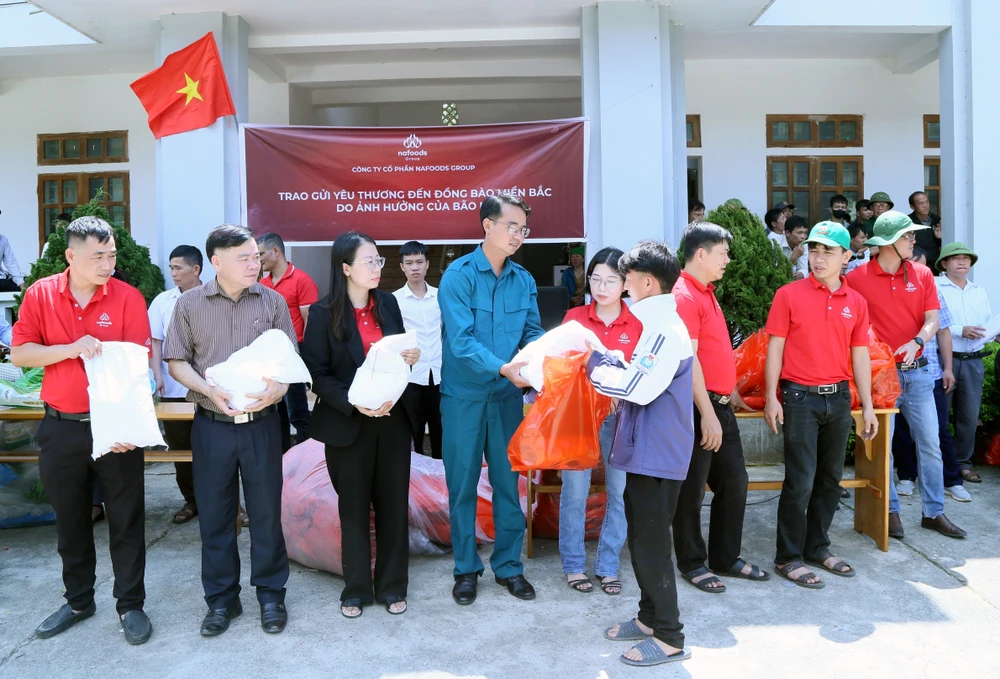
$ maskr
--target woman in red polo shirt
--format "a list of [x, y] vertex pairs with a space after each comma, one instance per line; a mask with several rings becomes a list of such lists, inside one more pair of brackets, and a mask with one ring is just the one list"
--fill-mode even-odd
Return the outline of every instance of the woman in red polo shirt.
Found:
[[[392, 615], [406, 611], [409, 548], [408, 517], [411, 404], [404, 398], [401, 403], [386, 402], [378, 411], [354, 406], [348, 400], [348, 390], [371, 345], [384, 336], [405, 333], [399, 305], [394, 295], [377, 290], [385, 260], [379, 255], [373, 238], [351, 231], [337, 238], [333, 246], [330, 295], [311, 307], [301, 351], [313, 379], [312, 391], [319, 397], [310, 422], [310, 436], [325, 444], [328, 471], [339, 498], [345, 586], [341, 596], [343, 616], [350, 618], [360, 617], [364, 606], [380, 601]], [[370, 512], [374, 505], [377, 548], [374, 584], [371, 571]], [[407, 350], [402, 356], [411, 367], [419, 358], [419, 350]]]
[[[630, 312], [623, 300], [624, 279], [618, 270], [618, 262], [623, 253], [617, 248], [606, 248], [595, 254], [586, 271], [585, 290], [594, 298], [590, 304], [569, 310], [563, 322], [576, 321], [594, 332], [609, 350], [622, 352], [625, 361], [629, 361], [642, 332], [642, 324]], [[627, 526], [624, 511], [623, 495], [626, 474], [607, 465], [614, 430], [613, 414], [606, 419], [600, 430], [600, 442], [605, 463], [607, 507], [600, 535], [594, 573], [601, 578], [601, 587], [606, 594], [618, 595], [623, 587], [618, 579], [619, 555], [627, 537]], [[593, 585], [585, 573], [584, 530], [587, 498], [591, 479], [591, 470], [562, 471], [562, 488], [560, 500], [559, 543], [563, 569], [571, 588], [587, 593], [593, 591]]]

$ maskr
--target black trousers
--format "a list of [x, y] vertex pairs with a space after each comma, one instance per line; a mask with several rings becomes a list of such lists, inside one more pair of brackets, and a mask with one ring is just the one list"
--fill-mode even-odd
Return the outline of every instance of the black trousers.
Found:
[[[696, 407], [694, 413], [695, 444], [687, 477], [682, 486], [673, 523], [674, 538], [677, 566], [681, 573], [688, 573], [704, 566], [707, 559], [710, 569], [724, 572], [729, 571], [740, 557], [747, 492], [748, 479], [737, 420], [731, 406], [712, 403], [724, 433], [721, 446], [717, 452], [707, 451], [700, 446], [701, 416]], [[710, 518], [708, 550], [702, 537], [701, 512], [706, 482], [713, 492]]]
[[11, 278], [2, 277], [0, 280], [0, 292], [20, 292], [20, 286]]
[[235, 527], [239, 500], [239, 479], [242, 478], [247, 512], [252, 518], [251, 533], [251, 583], [256, 589], [258, 602], [283, 602], [289, 567], [281, 525], [282, 456], [279, 419], [275, 414], [243, 424], [213, 421], [199, 411], [194, 418], [192, 440], [194, 484], [202, 543], [202, 580], [206, 601], [210, 609], [227, 608], [240, 594], [240, 558]]
[[638, 621], [654, 630], [654, 637], [676, 648], [684, 648], [683, 626], [679, 621], [676, 583], [671, 556], [671, 526], [683, 481], [662, 479], [627, 472], [624, 496], [625, 512], [628, 528], [628, 543], [634, 573], [641, 592]]
[[305, 383], [289, 384], [287, 392], [283, 400], [285, 408], [282, 421], [283, 433], [287, 432], [290, 442], [290, 432], [289, 425], [294, 426], [296, 431], [296, 442], [300, 443], [309, 439], [309, 431], [310, 411], [308, 405], [308, 397]]
[[108, 453], [95, 460], [91, 458], [93, 442], [89, 423], [55, 419], [46, 415], [36, 435], [40, 450], [39, 464], [41, 481], [55, 511], [58, 551], [62, 560], [66, 602], [75, 610], [83, 610], [93, 601], [96, 576], [96, 556], [91, 515], [94, 482], [99, 480], [102, 486], [109, 531], [110, 554], [115, 577], [113, 592], [119, 613], [142, 609], [145, 597], [144, 586], [145, 551], [144, 534], [144, 461], [142, 448], [123, 453]]
[[777, 511], [777, 543], [775, 563], [784, 564], [796, 559], [817, 557], [831, 545], [828, 532], [840, 499], [846, 445], [852, 425], [850, 392], [846, 390], [830, 395], [818, 395], [782, 387], [784, 430], [785, 477]]
[[408, 392], [416, 395], [412, 399], [416, 407], [416, 421], [412, 423], [412, 438], [415, 452], [423, 454], [423, 446], [425, 427], [429, 430], [429, 434], [433, 459], [442, 459], [442, 425], [440, 409], [440, 388], [438, 384], [420, 385], [410, 383], [407, 387]]
[[[181, 421], [163, 420], [165, 442], [170, 450], [191, 450], [193, 421]], [[185, 503], [196, 503], [194, 489], [192, 462], [175, 462], [176, 481]], [[181, 403], [186, 402], [186, 398], [163, 398], [162, 402], [174, 402]]]
[[[338, 494], [345, 585], [340, 601], [359, 600], [364, 605], [385, 601], [388, 596], [407, 597], [409, 552], [408, 507], [410, 462], [410, 432], [402, 408], [396, 408], [387, 417], [373, 418], [363, 416], [358, 437], [351, 445], [342, 447], [326, 446], [326, 458], [331, 480]], [[374, 583], [372, 579], [370, 529], [372, 507], [375, 514], [376, 552]]]

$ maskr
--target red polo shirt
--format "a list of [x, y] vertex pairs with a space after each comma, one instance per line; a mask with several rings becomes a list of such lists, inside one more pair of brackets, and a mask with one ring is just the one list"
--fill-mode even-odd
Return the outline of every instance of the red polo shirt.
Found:
[[698, 341], [697, 357], [702, 369], [707, 390], [725, 396], [730, 395], [735, 388], [737, 379], [735, 359], [726, 320], [714, 292], [714, 284], [705, 285], [683, 270], [672, 289], [678, 313], [687, 328], [690, 338]]
[[849, 273], [847, 277], [849, 285], [860, 293], [868, 303], [873, 328], [879, 340], [887, 344], [893, 352], [917, 336], [924, 324], [925, 311], [938, 310], [940, 306], [933, 275], [928, 267], [908, 261], [902, 264], [906, 269], [906, 277], [902, 266], [895, 274], [889, 274], [882, 269], [877, 260], [873, 259]]
[[569, 310], [564, 318], [563, 324], [572, 321], [576, 321], [596, 334], [607, 349], [622, 351], [627, 362], [631, 361], [632, 355], [642, 333], [642, 324], [629, 310], [624, 300], [621, 305], [621, 313], [610, 325], [606, 325], [596, 314], [596, 302]]
[[298, 342], [302, 343], [304, 336], [305, 321], [302, 316], [300, 308], [310, 306], [318, 301], [318, 290], [317, 286], [310, 276], [290, 263], [283, 277], [275, 281], [272, 274], [266, 275], [260, 279], [261, 284], [278, 292], [285, 299], [288, 306]]
[[[34, 343], [48, 346], [72, 344], [87, 334], [101, 341], [131, 342], [147, 348], [151, 354], [151, 335], [145, 300], [137, 289], [117, 279], [111, 279], [96, 292], [85, 308], [81, 308], [71, 293], [68, 283], [69, 269], [64, 272], [37, 281], [25, 292], [18, 319], [13, 328], [12, 346]], [[76, 358], [59, 362], [45, 367], [41, 393], [42, 400], [59, 411], [71, 413], [84, 413], [90, 410], [87, 379], [82, 359]]]
[[370, 295], [367, 307], [353, 309], [356, 322], [362, 342], [365, 356], [367, 356], [372, 344], [383, 338], [383, 332], [374, 315], [374, 299]]
[[841, 278], [841, 286], [835, 293], [811, 275], [807, 278], [780, 287], [773, 300], [765, 330], [769, 335], [786, 338], [780, 378], [809, 386], [825, 385], [853, 379], [850, 347], [868, 347], [869, 311], [864, 297]]

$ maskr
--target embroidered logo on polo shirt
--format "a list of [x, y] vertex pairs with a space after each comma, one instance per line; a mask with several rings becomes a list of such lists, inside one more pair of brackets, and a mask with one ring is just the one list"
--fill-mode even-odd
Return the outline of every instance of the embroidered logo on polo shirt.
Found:
[[842, 317], [846, 319], [850, 319], [854, 317], [853, 316], [849, 308], [850, 307], [845, 306], [842, 311], [841, 313]]
[[618, 341], [622, 344], [629, 344], [631, 341], [627, 333], [622, 333], [619, 338]]
[[648, 353], [640, 358], [637, 363], [637, 370], [644, 375], [649, 375], [655, 366], [658, 360], [657, 356], [652, 353]]
[[909, 293], [916, 292], [917, 290], [916, 286], [911, 282], [907, 282], [905, 289], [905, 291]]
[[108, 314], [107, 313], [103, 313], [97, 322], [97, 326], [98, 325], [105, 328], [110, 327], [112, 323]]

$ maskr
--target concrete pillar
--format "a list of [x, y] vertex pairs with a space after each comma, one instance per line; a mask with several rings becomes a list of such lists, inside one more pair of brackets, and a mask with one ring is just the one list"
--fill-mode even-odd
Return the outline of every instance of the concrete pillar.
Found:
[[[206, 236], [211, 229], [222, 223], [241, 223], [241, 201], [239, 130], [237, 122], [247, 122], [249, 113], [248, 26], [244, 19], [219, 12], [165, 15], [156, 20], [155, 63], [160, 66], [166, 56], [190, 44], [210, 31], [214, 33], [236, 111], [236, 122], [229, 117], [221, 118], [209, 127], [165, 137], [157, 141], [157, 199], [159, 263], [165, 270], [170, 251], [179, 244], [195, 245], [204, 252]], [[214, 275], [206, 258], [204, 281]]]
[[1000, 133], [995, 124], [996, 113], [1000, 108], [1000, 92], [996, 87], [996, 66], [1000, 61], [1000, 45], [990, 28], [1000, 23], [1000, 4], [992, 0], [953, 0], [952, 27], [941, 33], [940, 59], [942, 211], [944, 223], [944, 242], [955, 240], [966, 242], [984, 258], [973, 270], [975, 282], [985, 286], [995, 300], [1000, 293], [1000, 268], [982, 264], [1000, 250], [1000, 233], [995, 224], [995, 192], [1000, 183], [1000, 166], [996, 162], [996, 155], [1000, 150]]
[[683, 29], [669, 20], [668, 8], [653, 2], [615, 2], [582, 8], [581, 46], [584, 114], [590, 121], [587, 222], [589, 253], [610, 244], [626, 250], [640, 240], [648, 238], [664, 239], [675, 248], [686, 223], [686, 149], [683, 52]]

